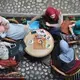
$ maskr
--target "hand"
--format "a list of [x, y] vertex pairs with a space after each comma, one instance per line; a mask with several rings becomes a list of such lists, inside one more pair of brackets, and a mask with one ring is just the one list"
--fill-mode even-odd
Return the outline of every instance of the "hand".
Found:
[[77, 36], [76, 35], [72, 35], [75, 41], [77, 38]]
[[72, 25], [69, 25], [69, 27], [72, 27]]
[[50, 27], [50, 25], [47, 21], [46, 24], [46, 25]]

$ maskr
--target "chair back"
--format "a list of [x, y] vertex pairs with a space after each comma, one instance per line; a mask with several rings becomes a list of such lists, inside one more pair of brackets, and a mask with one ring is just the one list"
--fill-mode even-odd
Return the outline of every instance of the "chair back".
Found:
[[80, 71], [80, 60], [76, 60], [75, 65], [71, 68], [73, 69], [68, 70], [70, 71], [64, 72], [62, 71], [55, 66], [53, 61], [51, 61], [51, 65], [52, 69], [53, 69], [60, 74], [64, 76], [72, 76], [76, 74]]

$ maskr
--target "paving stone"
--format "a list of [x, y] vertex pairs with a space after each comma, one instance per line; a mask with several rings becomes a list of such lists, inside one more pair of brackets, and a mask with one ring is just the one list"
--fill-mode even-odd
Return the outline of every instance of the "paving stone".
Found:
[[27, 3], [28, 6], [32, 5], [30, 4], [32, 3]]
[[[21, 64], [23, 63], [23, 65], [20, 65], [18, 66], [18, 71], [20, 71], [22, 75], [26, 78], [30, 80], [32, 79], [32, 80], [50, 80], [50, 79], [57, 79], [52, 74], [51, 75], [50, 68], [47, 66], [41, 63], [35, 62], [34, 63], [31, 63], [30, 61], [27, 61], [27, 57], [26, 60], [24, 58], [23, 61], [21, 62]], [[23, 65], [25, 65], [26, 67], [24, 68]], [[28, 66], [28, 67], [27, 66]], [[44, 67], [43, 67], [44, 66]], [[57, 76], [57, 75], [56, 75]], [[47, 76], [47, 77], [46, 77]], [[58, 80], [58, 79], [57, 80]]]
[[32, 2], [32, 0], [29, 1]]
[[25, 76], [25, 73], [22, 73], [23, 76]]
[[21, 72], [24, 72], [25, 70], [25, 68], [21, 69]]
[[[62, 13], [80, 13], [80, 10], [79, 12], [78, 8], [75, 8], [80, 6], [80, 4], [79, 6], [80, 2], [79, 0], [52, 0], [51, 5], [54, 7], [61, 9]], [[60, 6], [57, 6], [57, 4], [60, 4]], [[55, 4], [56, 4], [56, 5], [55, 6]], [[66, 7], [65, 8], [65, 6], [66, 6]]]
[[36, 4], [36, 2], [32, 2], [32, 4]]
[[30, 8], [30, 6], [27, 6], [27, 8]]
[[[14, 13], [15, 11], [19, 13], [27, 13], [28, 12], [28, 13], [30, 12], [32, 14], [33, 13], [33, 14], [36, 14], [37, 13], [37, 14], [41, 14], [44, 11], [44, 9], [46, 9], [47, 5], [49, 4], [47, 2], [48, 0], [4, 0], [0, 2], [1, 7], [0, 10], [1, 12], [5, 12], [6, 13], [6, 12], [11, 12], [11, 13]], [[43, 9], [37, 13], [37, 9], [40, 9], [40, 8]], [[28, 9], [28, 10], [25, 10], [25, 9]], [[4, 8], [5, 10], [3, 10]], [[6, 4], [6, 6], [5, 5]], [[18, 8], [16, 9], [16, 8]], [[34, 9], [34, 8], [36, 8]], [[16, 7], [15, 6], [16, 6]], [[30, 8], [31, 8], [31, 9]], [[8, 10], [7, 9], [8, 9]], [[30, 10], [29, 10], [30, 9]]]
[[16, 2], [18, 2], [18, 0], [13, 0]]
[[36, 2], [40, 2], [41, 4], [42, 0], [36, 0]]
[[16, 10], [19, 12], [20, 12], [21, 9]]

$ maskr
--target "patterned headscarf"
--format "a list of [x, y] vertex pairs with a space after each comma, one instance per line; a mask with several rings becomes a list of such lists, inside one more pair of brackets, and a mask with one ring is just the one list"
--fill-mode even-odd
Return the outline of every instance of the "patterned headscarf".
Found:
[[56, 22], [59, 18], [59, 16], [60, 12], [56, 9], [52, 7], [48, 7], [45, 13], [45, 16], [49, 17], [54, 14], [55, 14], [54, 22], [55, 20]]

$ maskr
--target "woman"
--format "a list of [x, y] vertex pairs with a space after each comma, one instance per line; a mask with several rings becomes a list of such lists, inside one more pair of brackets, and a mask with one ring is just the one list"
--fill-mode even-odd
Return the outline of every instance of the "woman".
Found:
[[63, 40], [61, 40], [61, 41], [56, 43], [54, 49], [53, 48], [52, 59], [53, 61], [55, 66], [59, 69], [65, 72], [69, 70], [74, 66], [75, 62], [74, 50], [71, 48], [69, 46], [67, 42]]
[[19, 24], [9, 23], [9, 21], [3, 17], [0, 16], [0, 37], [2, 38], [9, 37], [15, 40], [23, 39], [25, 35], [29, 32], [29, 28], [28, 25]]
[[65, 22], [64, 20], [62, 24], [61, 25], [61, 31], [64, 35], [69, 36], [71, 34], [75, 40], [77, 39], [76, 35], [80, 35], [80, 20], [76, 21], [65, 20]]
[[48, 31], [52, 34], [53, 38], [57, 40], [58, 39], [60, 38], [60, 28], [59, 30], [60, 24], [59, 20], [60, 14], [60, 12], [56, 9], [52, 7], [48, 7], [43, 15], [40, 15], [33, 18], [30, 23], [32, 23], [34, 20], [39, 19], [40, 23], [40, 28], [46, 29]]

